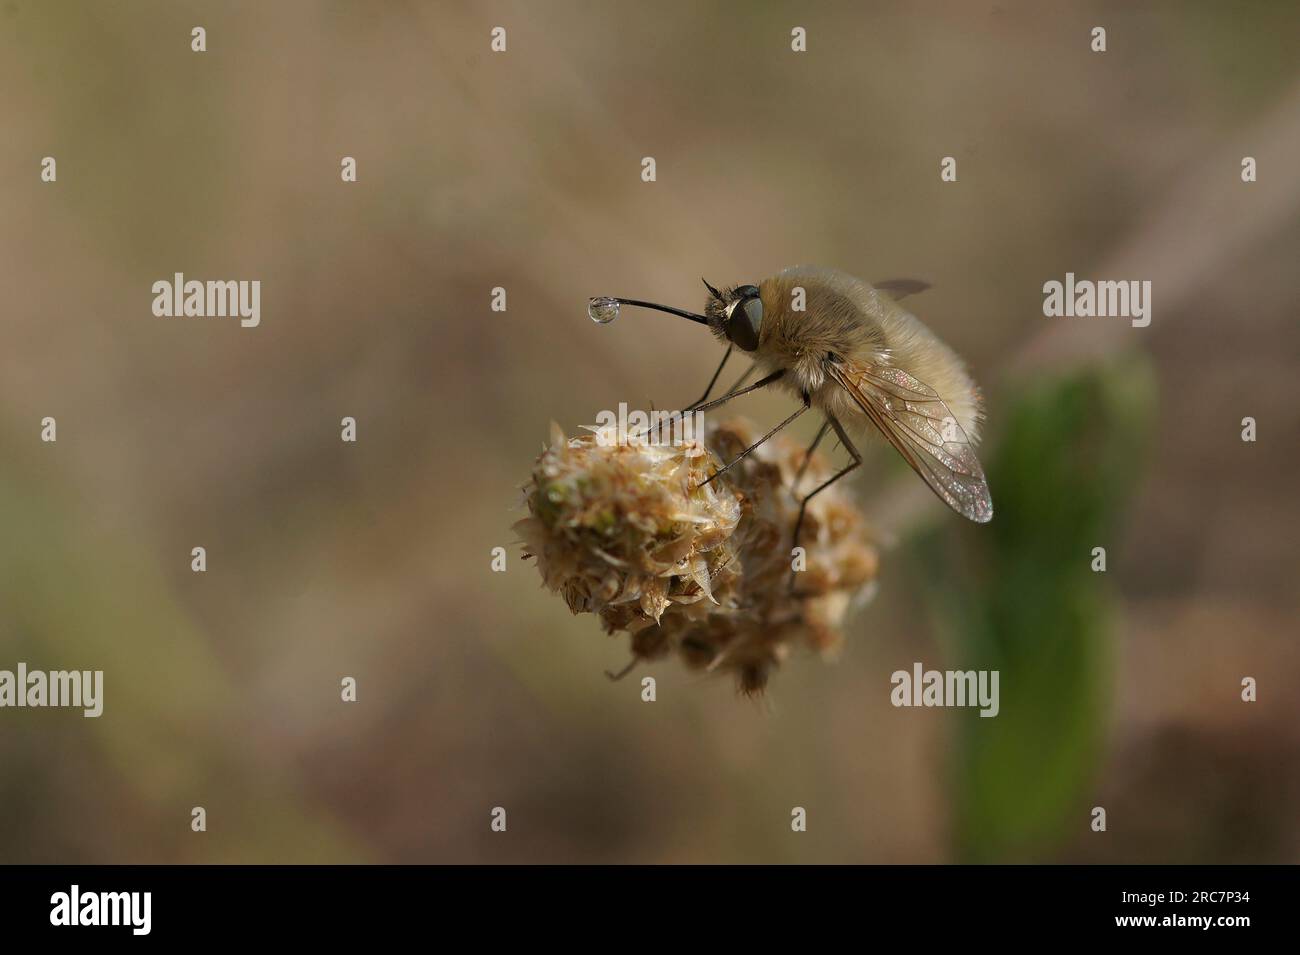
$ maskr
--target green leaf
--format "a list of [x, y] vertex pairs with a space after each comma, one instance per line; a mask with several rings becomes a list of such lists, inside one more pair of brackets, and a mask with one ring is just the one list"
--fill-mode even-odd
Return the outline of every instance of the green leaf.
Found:
[[1153, 417], [1155, 387], [1146, 363], [1131, 357], [1063, 379], [1036, 382], [1021, 389], [1004, 405], [1002, 437], [987, 464], [996, 510], [991, 526], [967, 529], [971, 547], [966, 571], [943, 556], [937, 535], [919, 542], [920, 556], [929, 567], [947, 569], [922, 575], [936, 590], [930, 596], [957, 668], [999, 671], [999, 714], [992, 718], [980, 717], [977, 709], [959, 709], [950, 769], [954, 791], [953, 834], [959, 857], [971, 861], [1010, 861], [1040, 858], [1087, 825], [1090, 788], [1102, 754], [1111, 689], [1112, 611], [1106, 574], [1092, 571], [1093, 548], [1105, 547], [1108, 572], [1114, 572], [1121, 547], [1120, 518], [1135, 485]]

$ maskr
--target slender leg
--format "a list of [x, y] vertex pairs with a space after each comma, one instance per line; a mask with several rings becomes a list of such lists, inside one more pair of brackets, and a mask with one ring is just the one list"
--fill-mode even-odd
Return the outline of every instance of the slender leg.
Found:
[[758, 368], [757, 362], [753, 362], [750, 366], [737, 380], [728, 390], [727, 394], [733, 393], [742, 386]]
[[[802, 499], [794, 531], [794, 547], [798, 546], [800, 532], [805, 515], [808, 501], [843, 476], [860, 466], [862, 462], [860, 454], [848, 437], [840, 422], [832, 415], [827, 413], [826, 418], [835, 431], [840, 441], [853, 459], [852, 463], [826, 480]], [[795, 587], [796, 571], [792, 567], [789, 588], [793, 594]]]
[[[710, 392], [717, 379], [731, 352], [731, 347], [729, 347], [702, 398], [681, 411], [682, 416], [699, 410]], [[741, 386], [754, 372], [758, 367], [758, 363], [754, 362], [749, 367], [724, 394], [722, 399], [717, 400], [708, 407], [716, 406], [723, 400], [741, 393], [738, 390]], [[654, 428], [649, 428], [644, 431], [629, 436], [630, 439], [637, 439], [649, 433]]]
[[[736, 378], [736, 383], [723, 392], [723, 398], [728, 395], [736, 394], [736, 389], [745, 383], [749, 381], [749, 377], [758, 370], [758, 364], [755, 360], [740, 378]], [[696, 411], [706, 398], [708, 398], [708, 393], [706, 390], [705, 398], [701, 398], [688, 408], [682, 408], [680, 413], [685, 414], [691, 412]], [[710, 389], [711, 391], [712, 385], [709, 385]]]
[[706, 411], [725, 403], [733, 398], [758, 390], [780, 379], [785, 373], [784, 368], [766, 376], [754, 384], [739, 390], [729, 392], [720, 398], [698, 405], [691, 411]]
[[812, 456], [830, 426], [829, 420], [824, 420], [816, 436], [806, 452], [803, 460], [791, 487], [792, 492], [796, 492], [801, 482], [806, 471]]
[[809, 409], [810, 403], [806, 395], [803, 405], [783, 421], [768, 432], [756, 442], [741, 452], [730, 462], [715, 472], [698, 486], [703, 486], [710, 483], [752, 452]]
[[636, 665], [639, 661], [639, 657], [634, 656], [633, 658], [623, 669], [616, 673], [606, 670], [605, 675], [612, 681], [618, 681], [624, 678]]
[[[767, 375], [754, 384], [739, 390], [733, 389], [719, 398], [692, 407], [687, 411], [694, 412], [702, 412], [721, 405], [733, 398], [761, 389], [781, 378], [786, 372], [782, 369]], [[631, 440], [649, 433], [653, 429], [648, 429], [635, 435], [628, 435]], [[749, 371], [741, 379], [748, 377]]]
[[719, 365], [715, 371], [706, 388], [702, 397], [682, 411], [684, 413], [692, 411], [699, 405], [706, 401], [728, 360], [733, 350], [734, 346], [728, 346]]

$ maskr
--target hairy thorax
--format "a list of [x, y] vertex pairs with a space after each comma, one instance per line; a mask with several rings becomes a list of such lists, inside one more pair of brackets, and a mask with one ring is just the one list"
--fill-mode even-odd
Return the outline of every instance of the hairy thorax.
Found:
[[806, 394], [816, 401], [839, 390], [826, 374], [826, 361], [847, 358], [877, 362], [884, 359], [883, 342], [869, 323], [865, 323], [854, 300], [833, 286], [794, 268], [763, 282], [759, 289], [763, 300], [765, 319], [760, 351], [761, 360], [768, 370], [787, 369], [786, 386], [798, 395]]
[[960, 358], [892, 297], [845, 273], [811, 267], [795, 267], [762, 282], [759, 286], [764, 308], [764, 325], [758, 357], [767, 372], [785, 368], [787, 373], [782, 383], [797, 396], [807, 395], [816, 404], [838, 416], [849, 416], [851, 399], [826, 373], [826, 362], [839, 360], [874, 367], [897, 366], [937, 391], [972, 440], [978, 435], [979, 396]]

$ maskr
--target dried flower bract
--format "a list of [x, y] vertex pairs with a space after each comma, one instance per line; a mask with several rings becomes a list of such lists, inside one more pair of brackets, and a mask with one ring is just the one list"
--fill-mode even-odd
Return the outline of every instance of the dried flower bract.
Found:
[[[851, 605], [869, 593], [878, 568], [878, 553], [862, 515], [837, 483], [810, 500], [801, 538], [807, 562], [790, 591], [791, 545], [799, 503], [791, 489], [805, 457], [805, 447], [782, 436], [768, 442], [710, 484], [701, 483], [760, 436], [749, 422], [739, 419], [708, 429], [704, 445], [658, 446], [600, 441], [595, 433], [569, 438], [553, 425], [551, 442], [536, 463], [525, 491], [530, 516], [515, 524], [528, 556], [536, 556], [545, 587], [562, 594], [573, 613], [597, 613], [608, 633], [628, 632], [635, 659], [655, 659], [675, 652], [690, 669], [733, 670], [743, 692], [761, 691], [771, 671], [798, 645], [828, 654], [842, 642], [841, 626]], [[825, 457], [814, 454], [797, 489], [804, 495], [833, 473]]]

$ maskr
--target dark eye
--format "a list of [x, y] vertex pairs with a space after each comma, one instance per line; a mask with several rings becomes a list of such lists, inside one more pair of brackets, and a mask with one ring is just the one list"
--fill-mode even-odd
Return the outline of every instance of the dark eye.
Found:
[[739, 290], [742, 294], [750, 293], [733, 304], [726, 327], [726, 333], [729, 340], [742, 350], [751, 352], [756, 350], [758, 346], [763, 315], [763, 308], [761, 300], [758, 296], [758, 290], [752, 286], [747, 286]]

